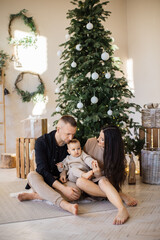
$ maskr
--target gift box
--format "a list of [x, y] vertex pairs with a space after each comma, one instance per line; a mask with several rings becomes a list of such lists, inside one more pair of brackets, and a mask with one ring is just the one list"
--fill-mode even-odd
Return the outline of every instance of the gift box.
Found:
[[148, 104], [144, 105], [144, 109], [142, 109], [142, 126], [148, 128], [160, 128], [160, 111], [159, 104], [157, 103], [155, 104]]
[[23, 135], [24, 138], [37, 138], [46, 133], [47, 133], [47, 119], [45, 119], [34, 117], [30, 117], [22, 121], [23, 125], [23, 130], [24, 134]]

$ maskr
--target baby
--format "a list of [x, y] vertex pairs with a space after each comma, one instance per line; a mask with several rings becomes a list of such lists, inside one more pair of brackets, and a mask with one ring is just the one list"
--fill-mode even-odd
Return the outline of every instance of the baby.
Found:
[[67, 144], [68, 148], [68, 153], [71, 155], [69, 155], [61, 162], [57, 164], [58, 169], [61, 173], [60, 176], [60, 180], [63, 184], [64, 183], [67, 181], [67, 174], [68, 176], [69, 181], [76, 182], [77, 179], [81, 177], [88, 179], [90, 179], [94, 176], [94, 172], [93, 170], [94, 166], [98, 164], [97, 161], [92, 158], [83, 151], [81, 149], [80, 143], [77, 139], [73, 139]]

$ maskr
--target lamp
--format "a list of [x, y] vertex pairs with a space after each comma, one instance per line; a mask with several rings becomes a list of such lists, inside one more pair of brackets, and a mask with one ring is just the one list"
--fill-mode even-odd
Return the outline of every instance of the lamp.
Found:
[[13, 53], [10, 59], [12, 61], [16, 61], [17, 60], [14, 54]]
[[18, 61], [16, 61], [16, 67], [22, 67], [22, 64]]

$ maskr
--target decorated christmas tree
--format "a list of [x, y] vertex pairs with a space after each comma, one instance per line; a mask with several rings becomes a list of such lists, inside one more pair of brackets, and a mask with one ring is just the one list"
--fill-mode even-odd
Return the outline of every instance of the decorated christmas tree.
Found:
[[[60, 64], [61, 66], [59, 74], [55, 81], [57, 85], [54, 93], [58, 94], [56, 111], [51, 115], [53, 116], [57, 114], [64, 115], [71, 115], [76, 118], [78, 125], [76, 136], [81, 142], [83, 146], [88, 138], [98, 136], [99, 133], [102, 126], [109, 124], [111, 124], [119, 126], [122, 132], [127, 152], [137, 152], [140, 146], [136, 129], [140, 126], [133, 119], [129, 117], [130, 114], [140, 110], [140, 106], [134, 103], [130, 100], [134, 97], [130, 90], [126, 79], [123, 72], [120, 67], [121, 63], [120, 59], [114, 56], [114, 52], [117, 47], [114, 43], [114, 40], [111, 36], [112, 33], [108, 30], [104, 29], [103, 22], [110, 16], [110, 12], [103, 9], [105, 8], [109, 1], [91, 0], [86, 0], [82, 1], [76, 0], [72, 0], [71, 3], [76, 6], [73, 10], [69, 10], [67, 14], [67, 18], [70, 19], [70, 25], [67, 29], [66, 42], [59, 46], [64, 48], [56, 53], [62, 60]], [[54, 121], [53, 125], [56, 125], [57, 121]], [[133, 138], [132, 132], [136, 136]]]

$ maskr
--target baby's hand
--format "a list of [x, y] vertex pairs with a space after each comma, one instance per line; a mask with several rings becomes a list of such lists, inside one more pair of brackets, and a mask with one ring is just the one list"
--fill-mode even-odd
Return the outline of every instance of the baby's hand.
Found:
[[60, 162], [56, 164], [57, 167], [59, 172], [62, 172], [63, 170], [63, 164], [64, 163]]
[[93, 160], [92, 163], [92, 169], [95, 168], [99, 167], [98, 164], [97, 160]]
[[60, 180], [62, 183], [66, 183], [67, 182], [66, 177], [67, 176], [62, 175], [61, 177], [60, 175]]
[[63, 168], [63, 164], [64, 163], [60, 162], [56, 164], [58, 166], [56, 167]]

